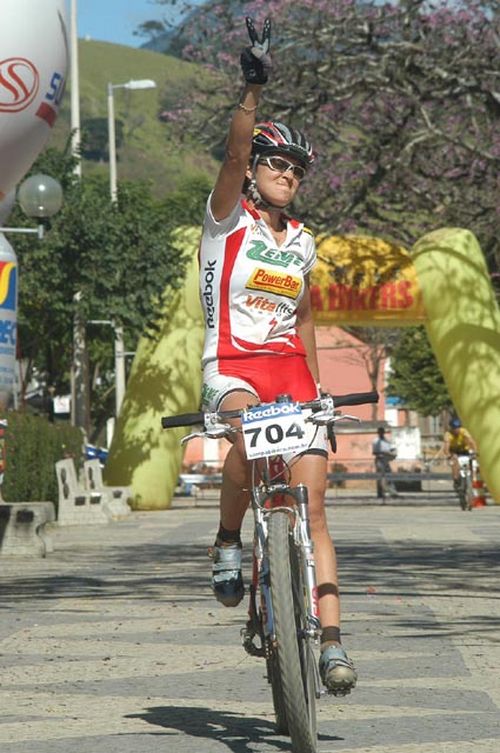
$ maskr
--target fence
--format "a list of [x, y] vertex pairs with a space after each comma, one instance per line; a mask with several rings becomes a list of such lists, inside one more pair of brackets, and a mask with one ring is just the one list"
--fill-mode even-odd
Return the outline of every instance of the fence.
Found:
[[[329, 489], [338, 495], [347, 496], [349, 492], [360, 492], [377, 494], [377, 487], [383, 497], [388, 496], [388, 490], [392, 488], [399, 494], [413, 494], [419, 497], [448, 497], [453, 494], [453, 487], [451, 473], [445, 461], [438, 470], [430, 471], [431, 466], [428, 459], [424, 457], [417, 461], [393, 461], [399, 467], [391, 473], [377, 473], [374, 469], [373, 457], [344, 459], [340, 462], [335, 460], [329, 460], [328, 466], [327, 481]], [[219, 490], [222, 478], [220, 461], [213, 460], [188, 468], [180, 475], [177, 493], [186, 496], [202, 496], [206, 490]]]

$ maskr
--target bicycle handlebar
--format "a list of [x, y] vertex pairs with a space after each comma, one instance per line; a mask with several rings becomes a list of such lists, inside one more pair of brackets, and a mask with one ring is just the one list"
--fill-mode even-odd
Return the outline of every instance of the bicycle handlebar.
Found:
[[[200, 425], [204, 425], [205, 417], [208, 412], [197, 412], [164, 417], [160, 420], [163, 429]], [[342, 407], [373, 403], [377, 403], [379, 398], [378, 392], [368, 392], [364, 393], [351, 393], [343, 395], [327, 395], [324, 397], [332, 397], [335, 407]], [[220, 411], [213, 412], [222, 420], [241, 417], [245, 409], [234, 409], [236, 410]], [[318, 398], [313, 400], [299, 403], [301, 408], [316, 411], [320, 410], [322, 406], [321, 402], [323, 398]]]
[[[335, 407], [344, 407], [364, 404], [377, 403], [379, 398], [378, 392], [372, 391], [373, 392], [359, 393], [350, 393], [343, 395], [326, 395], [326, 397], [332, 397]], [[317, 410], [321, 408], [321, 398], [312, 401], [301, 403], [302, 408], [307, 409]]]

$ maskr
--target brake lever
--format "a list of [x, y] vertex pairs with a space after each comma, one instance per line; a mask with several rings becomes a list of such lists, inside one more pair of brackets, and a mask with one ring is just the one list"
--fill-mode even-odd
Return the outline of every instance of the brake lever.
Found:
[[234, 427], [229, 424], [219, 424], [209, 421], [208, 423], [208, 427], [205, 431], [192, 433], [187, 435], [181, 439], [181, 445], [187, 443], [192, 439], [201, 437], [203, 438], [207, 437], [213, 439], [217, 439], [227, 437], [228, 435], [238, 431], [238, 427]]
[[322, 412], [317, 412], [306, 418], [306, 422], [311, 422], [317, 425], [323, 426], [327, 426], [341, 420], [351, 420], [359, 423], [362, 421], [359, 417], [348, 414], [343, 414], [333, 415], [327, 411]]
[[342, 414], [333, 418], [334, 421], [346, 420], [350, 420], [356, 422], [361, 423], [361, 419], [357, 416], [355, 416], [348, 414]]

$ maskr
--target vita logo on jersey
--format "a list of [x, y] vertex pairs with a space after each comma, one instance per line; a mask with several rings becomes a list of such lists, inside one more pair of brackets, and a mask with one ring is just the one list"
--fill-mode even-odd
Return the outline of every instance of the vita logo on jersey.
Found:
[[280, 266], [285, 268], [291, 265], [300, 267], [302, 263], [301, 259], [295, 254], [288, 251], [268, 247], [265, 242], [258, 240], [252, 240], [250, 247], [247, 251], [247, 257], [253, 260], [262, 262], [266, 262], [272, 265]]

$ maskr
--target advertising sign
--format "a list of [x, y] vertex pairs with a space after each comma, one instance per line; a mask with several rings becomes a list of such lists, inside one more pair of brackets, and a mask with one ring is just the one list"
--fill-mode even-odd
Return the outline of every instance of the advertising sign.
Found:
[[2, 0], [0, 16], [0, 200], [19, 182], [29, 169], [48, 139], [57, 116], [64, 90], [69, 54], [65, 0]]
[[319, 324], [374, 326], [380, 325], [395, 326], [413, 325], [426, 321], [422, 296], [415, 269], [409, 252], [401, 247], [376, 238], [365, 236], [331, 236], [319, 238], [317, 248], [318, 260], [311, 274], [311, 295], [315, 321]]

